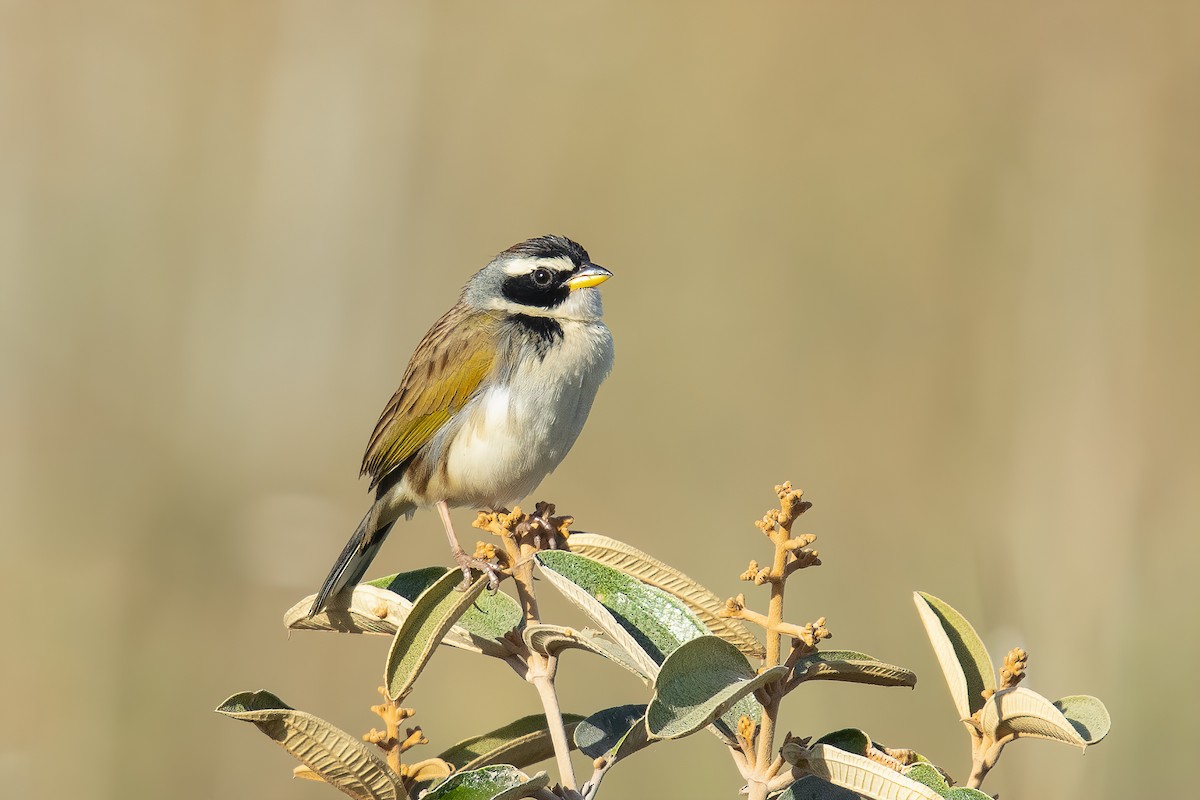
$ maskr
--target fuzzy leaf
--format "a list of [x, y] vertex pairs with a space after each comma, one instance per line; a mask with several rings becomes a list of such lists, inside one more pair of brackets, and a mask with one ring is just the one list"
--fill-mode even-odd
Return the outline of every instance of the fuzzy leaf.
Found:
[[945, 676], [960, 718], [967, 719], [984, 706], [983, 691], [996, 688], [995, 675], [991, 660], [981, 639], [967, 620], [951, 606], [938, 598], [923, 592], [914, 592], [914, 601]]
[[966, 787], [953, 787], [944, 796], [945, 800], [995, 800], [992, 796], [985, 793], [977, 789]]
[[868, 655], [852, 651], [819, 651], [798, 661], [792, 675], [801, 681], [816, 680], [830, 680], [886, 686], [914, 687], [917, 679], [915, 673], [904, 668], [879, 661]]
[[633, 656], [635, 665], [647, 675], [654, 676], [663, 660], [683, 643], [708, 634], [708, 630], [683, 603], [659, 589], [649, 586], [606, 565], [568, 551], [544, 551], [537, 554], [543, 576], [557, 589], [589, 615], [614, 641]]
[[407, 765], [409, 772], [409, 798], [419, 797], [421, 792], [449, 777], [454, 772], [454, 766], [440, 758], [434, 757]]
[[925, 762], [918, 762], [905, 768], [903, 774], [910, 779], [929, 787], [940, 795], [944, 795], [950, 788], [944, 776], [932, 764]]
[[1048, 739], [1085, 748], [1088, 743], [1062, 711], [1042, 695], [1020, 686], [996, 692], [987, 702], [980, 717], [981, 726], [997, 740], [1012, 733], [1019, 737], [1030, 737]]
[[761, 659], [765, 657], [765, 646], [740, 621], [722, 617], [724, 602], [708, 589], [676, 569], [627, 544], [601, 535], [586, 533], [575, 533], [568, 540], [569, 550], [610, 566], [645, 583], [663, 590], [684, 603], [713, 634], [734, 644], [748, 657]]
[[859, 800], [860, 795], [847, 789], [839, 787], [813, 775], [808, 775], [795, 782], [780, 794], [774, 796], [774, 800]]
[[777, 666], [756, 675], [744, 656], [735, 645], [713, 636], [705, 636], [682, 645], [665, 660], [656, 680], [654, 696], [647, 710], [647, 730], [653, 739], [674, 739], [686, 736], [708, 725], [731, 708], [740, 700], [766, 684], [783, 679], [789, 670], [783, 666]]
[[1066, 696], [1052, 704], [1060, 710], [1086, 744], [1092, 745], [1097, 743], [1107, 736], [1111, 726], [1111, 719], [1105, 705], [1096, 697], [1084, 695]]
[[602, 710], [586, 718], [575, 728], [574, 741], [579, 750], [593, 759], [614, 754], [614, 750], [620, 747], [619, 757], [624, 757], [649, 743], [645, 734], [645, 721], [646, 705], [635, 704], [614, 707]]
[[[630, 654], [637, 669], [652, 677], [656, 675], [664, 657], [675, 651], [683, 643], [711, 633], [682, 602], [659, 589], [649, 586], [610, 567], [577, 554], [564, 551], [542, 551], [537, 557], [542, 566], [542, 575], [565, 596], [585, 611], [613, 641]], [[762, 709], [752, 695], [747, 695], [712, 724], [711, 731], [729, 745], [737, 745], [733, 733], [741, 716], [748, 716], [757, 723], [761, 718]]]
[[855, 728], [847, 728], [830, 732], [817, 739], [813, 744], [829, 745], [848, 752], [860, 755], [866, 755], [872, 744], [870, 737], [863, 730]]
[[638, 667], [633, 656], [599, 631], [588, 629], [578, 631], [560, 626], [545, 624], [535, 624], [528, 627], [521, 632], [525, 642], [531, 650], [543, 655], [557, 656], [565, 649], [577, 649], [597, 654], [614, 662], [636, 675], [648, 686], [653, 683], [653, 679]]
[[358, 738], [313, 715], [293, 709], [276, 696], [266, 691], [238, 693], [221, 704], [215, 711], [231, 718], [251, 723], [290, 753], [324, 781], [357, 800], [396, 800], [407, 796], [397, 778], [373, 749]]
[[[393, 636], [411, 611], [413, 600], [449, 570], [440, 565], [389, 576], [360, 584], [348, 598], [343, 595], [331, 599], [329, 607], [309, 619], [307, 615], [316, 595], [311, 595], [294, 605], [284, 615], [285, 626], [292, 630], [320, 630], [350, 633], [361, 633]], [[501, 640], [505, 633], [521, 626], [523, 616], [519, 604], [510, 596], [502, 592], [480, 596], [475, 603], [446, 635], [442, 643], [456, 648], [503, 658], [511, 653]]]
[[832, 746], [821, 744], [806, 748], [795, 742], [784, 744], [780, 751], [784, 760], [806, 773], [816, 776], [835, 785], [852, 791], [864, 797], [880, 800], [941, 800], [941, 796], [933, 789], [909, 778], [884, 765], [871, 760], [864, 756], [848, 752]]
[[548, 784], [548, 775], [543, 771], [530, 778], [511, 765], [495, 765], [473, 770], [457, 772], [423, 795], [422, 800], [513, 800], [530, 796]]
[[[545, 715], [537, 714], [521, 718], [493, 731], [461, 741], [438, 756], [452, 764], [460, 771], [468, 771], [500, 763], [522, 768], [546, 759], [554, 755]], [[576, 714], [562, 714], [568, 736], [584, 718]]]
[[414, 603], [411, 611], [397, 632], [388, 655], [384, 679], [390, 699], [399, 700], [408, 694], [420, 673], [445, 635], [482, 592], [488, 581], [487, 576], [480, 576], [464, 592], [457, 589], [462, 580], [457, 570], [448, 571], [420, 595]]

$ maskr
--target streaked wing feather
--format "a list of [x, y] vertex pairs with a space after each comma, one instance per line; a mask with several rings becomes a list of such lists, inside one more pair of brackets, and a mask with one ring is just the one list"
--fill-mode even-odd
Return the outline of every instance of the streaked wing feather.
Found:
[[388, 403], [375, 428], [364, 456], [362, 474], [371, 476], [372, 488], [391, 471], [402, 464], [431, 439], [443, 425], [465, 406], [494, 366], [497, 353], [494, 338], [496, 320], [490, 316], [470, 313], [461, 303], [456, 305], [431, 328], [416, 348], [399, 387]]

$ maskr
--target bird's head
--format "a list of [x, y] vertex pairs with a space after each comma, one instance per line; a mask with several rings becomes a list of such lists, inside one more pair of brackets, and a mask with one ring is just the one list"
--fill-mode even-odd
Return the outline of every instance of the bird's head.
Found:
[[527, 240], [511, 247], [498, 255], [469, 281], [463, 293], [463, 300], [473, 308], [517, 314], [589, 321], [599, 319], [602, 313], [600, 294], [596, 287], [613, 275], [608, 270], [592, 263], [586, 250], [575, 242], [562, 236], [549, 235]]

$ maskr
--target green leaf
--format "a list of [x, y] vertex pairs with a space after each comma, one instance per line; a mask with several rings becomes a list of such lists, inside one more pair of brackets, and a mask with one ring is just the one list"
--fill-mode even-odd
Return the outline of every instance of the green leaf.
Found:
[[713, 634], [734, 644], [748, 657], [760, 659], [765, 657], [765, 647], [740, 621], [722, 616], [725, 605], [714, 593], [680, 571], [625, 543], [600, 535], [580, 532], [572, 535], [568, 541], [569, 550], [614, 568], [645, 583], [665, 591], [686, 605], [709, 630]]
[[548, 776], [544, 771], [530, 778], [511, 765], [493, 765], [474, 770], [457, 772], [425, 794], [421, 800], [514, 800], [530, 796], [548, 784]]
[[[629, 737], [639, 729], [644, 733], [647, 706], [642, 704], [633, 704], [608, 708], [595, 713], [579, 723], [574, 732], [574, 742], [581, 752], [594, 759], [604, 756], [611, 758], [617, 748], [621, 747], [620, 757], [624, 757], [649, 743], [645, 735]], [[642, 745], [630, 750], [639, 738]]]
[[756, 675], [744, 656], [735, 645], [713, 636], [705, 636], [684, 644], [672, 653], [663, 664], [655, 683], [655, 693], [647, 711], [647, 728], [652, 739], [672, 739], [686, 736], [708, 725], [735, 705], [737, 701], [764, 685], [783, 679], [788, 671], [787, 667], [777, 666]]
[[813, 775], [808, 775], [796, 781], [780, 794], [774, 796], [774, 800], [859, 800], [860, 794], [834, 785]]
[[992, 796], [985, 793], [977, 789], [966, 787], [956, 787], [951, 789], [943, 796], [948, 800], [995, 800]]
[[[285, 626], [292, 630], [320, 630], [350, 633], [361, 633], [393, 636], [410, 612], [413, 599], [450, 570], [442, 566], [434, 566], [390, 576], [359, 584], [348, 598], [344, 595], [332, 598], [328, 607], [313, 617], [308, 616], [315, 594], [303, 599], [286, 612], [284, 618]], [[511, 653], [502, 640], [506, 633], [521, 626], [524, 618], [519, 605], [512, 597], [502, 592], [483, 594], [445, 636], [442, 643], [457, 648], [503, 658]]]
[[398, 573], [388, 576], [367, 581], [363, 585], [374, 586], [394, 593], [410, 601], [414, 601], [439, 578], [446, 574], [451, 569], [443, 566], [430, 566], [410, 571]]
[[[452, 764], [460, 771], [468, 771], [500, 763], [522, 768], [552, 757], [554, 753], [544, 714], [537, 714], [521, 718], [493, 731], [461, 741], [442, 753], [438, 757]], [[584, 718], [575, 714], [562, 714], [566, 730], [569, 736]]]
[[984, 705], [983, 691], [996, 688], [995, 676], [991, 660], [981, 639], [967, 620], [951, 606], [938, 598], [923, 592], [914, 592], [914, 601], [945, 676], [960, 718], [966, 720]]
[[930, 763], [919, 762], [905, 768], [903, 774], [907, 777], [932, 789], [940, 795], [944, 795], [950, 788], [944, 776]]
[[654, 676], [663, 660], [683, 643], [708, 634], [708, 630], [683, 603], [659, 589], [647, 585], [610, 567], [580, 555], [565, 551], [542, 551], [536, 556], [546, 580], [589, 615], [613, 640], [633, 656], [636, 666], [648, 675]]
[[1105, 705], [1096, 697], [1084, 695], [1066, 696], [1052, 704], [1060, 710], [1086, 744], [1091, 745], [1101, 741], [1109, 732], [1111, 725], [1111, 719]]
[[457, 589], [462, 580], [457, 569], [447, 572], [420, 595], [414, 603], [411, 611], [397, 632], [388, 655], [384, 680], [391, 700], [400, 700], [408, 694], [420, 673], [445, 635], [482, 592], [488, 581], [487, 576], [481, 576], [463, 592]]
[[293, 709], [276, 696], [266, 691], [237, 693], [222, 703], [215, 711], [231, 718], [251, 723], [327, 782], [344, 793], [359, 800], [396, 800], [407, 796], [398, 779], [371, 747], [358, 738], [313, 715]]
[[855, 728], [847, 728], [827, 733], [816, 740], [813, 744], [829, 745], [848, 752], [865, 756], [872, 745], [871, 737], [862, 730]]
[[[498, 591], [484, 594], [463, 614], [456, 624], [474, 637], [490, 641], [498, 641], [511, 631], [518, 628], [525, 618], [518, 602], [508, 594]], [[398, 594], [406, 599], [413, 601], [434, 582], [448, 572], [462, 573], [459, 569], [442, 566], [435, 566], [407, 573], [402, 573], [374, 580], [368, 583]]]
[[[585, 611], [613, 641], [630, 654], [637, 669], [650, 676], [655, 676], [664, 658], [686, 642], [711, 633], [682, 601], [654, 587], [649, 586], [610, 567], [577, 554], [563, 551], [542, 551], [537, 557], [542, 566], [542, 575], [565, 596]], [[712, 725], [712, 732], [728, 744], [737, 745], [733, 733], [741, 716], [748, 716], [757, 723], [761, 718], [761, 707], [752, 695], [746, 695]]]
[[639, 668], [634, 657], [627, 651], [605, 636], [603, 632], [590, 629], [578, 631], [560, 626], [545, 624], [537, 624], [526, 627], [522, 634], [524, 641], [532, 651], [544, 655], [557, 657], [562, 651], [569, 649], [577, 649], [597, 654], [610, 660], [636, 675], [647, 685], [652, 685], [653, 679]]
[[792, 675], [799, 681], [820, 680], [829, 680], [887, 686], [913, 687], [916, 683], [916, 674], [904, 668], [879, 661], [868, 655], [852, 651], [841, 651], [832, 650], [818, 652], [798, 660]]
[[934, 790], [862, 755], [846, 751], [830, 745], [820, 744], [807, 748], [796, 742], [789, 742], [781, 747], [780, 753], [784, 760], [806, 774], [811, 774], [837, 786], [850, 790], [864, 797], [882, 800], [941, 800], [941, 796]]
[[1048, 739], [1085, 748], [1088, 743], [1059, 709], [1044, 696], [1023, 687], [1016, 687], [996, 692], [987, 702], [980, 716], [980, 724], [984, 730], [997, 740], [1009, 735]]

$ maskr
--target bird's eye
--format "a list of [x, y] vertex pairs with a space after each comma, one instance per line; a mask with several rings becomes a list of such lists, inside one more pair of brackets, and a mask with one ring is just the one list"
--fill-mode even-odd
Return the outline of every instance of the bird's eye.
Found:
[[545, 268], [536, 268], [531, 275], [531, 279], [536, 286], [544, 288], [549, 286], [552, 282], [553, 276], [552, 272]]

